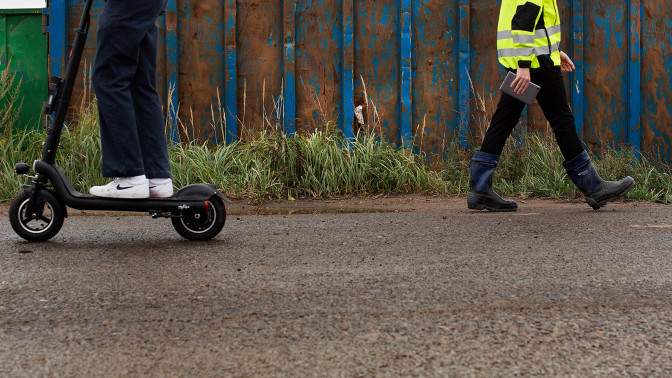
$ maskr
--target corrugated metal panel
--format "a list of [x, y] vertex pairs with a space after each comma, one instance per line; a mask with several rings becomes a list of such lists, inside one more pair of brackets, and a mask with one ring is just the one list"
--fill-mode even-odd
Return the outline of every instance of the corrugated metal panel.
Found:
[[[179, 110], [180, 125], [174, 117], [168, 121], [175, 130], [204, 139], [218, 141], [247, 137], [261, 130], [309, 131], [332, 119], [349, 137], [359, 130], [354, 111], [361, 105], [368, 124], [375, 124], [388, 140], [399, 143], [414, 136], [417, 148], [437, 152], [454, 139], [464, 145], [479, 141], [488, 120], [482, 114], [491, 113], [498, 99], [497, 91], [503, 72], [496, 59], [496, 26], [501, 0], [411, 0], [382, 1], [348, 0], [170, 0], [163, 24], [159, 79], [165, 103]], [[607, 144], [631, 144], [650, 155], [671, 157], [672, 108], [669, 85], [672, 68], [672, 22], [666, 1], [558, 0], [563, 24], [563, 48], [575, 61], [578, 70], [566, 78], [579, 132], [586, 142], [597, 147]], [[68, 0], [65, 8], [54, 2], [50, 8], [52, 70], [59, 73], [64, 65], [63, 58], [72, 35], [62, 29], [73, 30], [84, 0]], [[525, 126], [534, 129], [546, 128], [546, 122], [537, 104], [527, 109]], [[91, 37], [85, 57], [91, 62], [96, 40]], [[100, 0], [94, 7], [93, 33], [102, 4]]]
[[664, 0], [642, 2], [640, 11], [641, 19], [641, 85], [641, 111], [640, 115], [641, 125], [641, 145], [645, 154], [655, 156], [665, 156], [669, 162], [672, 156], [672, 22], [672, 14], [669, 2]]
[[[11, 62], [9, 69], [16, 77], [16, 86], [20, 82], [20, 94], [22, 103], [14, 105], [20, 107], [19, 116], [16, 127], [22, 129], [37, 129], [41, 127], [43, 119], [42, 110], [42, 103], [46, 101], [47, 95], [48, 70], [47, 65], [47, 40], [43, 25], [42, 9], [31, 9], [11, 10], [0, 10], [0, 71], [7, 69], [7, 65]], [[5, 99], [0, 98], [0, 104], [5, 103]]]

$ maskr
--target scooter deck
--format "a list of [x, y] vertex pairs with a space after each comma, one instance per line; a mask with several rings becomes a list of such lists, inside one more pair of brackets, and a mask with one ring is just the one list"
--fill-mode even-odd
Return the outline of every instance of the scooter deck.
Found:
[[[206, 202], [213, 197], [217, 197], [226, 202], [231, 202], [211, 184], [197, 184], [189, 185], [177, 191], [172, 197], [164, 198], [144, 198], [136, 199], [114, 198], [104, 198], [78, 192], [72, 185], [62, 170], [38, 159], [35, 163], [35, 171], [48, 177], [54, 187], [56, 196], [67, 206], [78, 210], [128, 211], [134, 211], [156, 213], [181, 213], [185, 211], [201, 211], [207, 206]], [[25, 189], [29, 190], [32, 186], [28, 185]]]

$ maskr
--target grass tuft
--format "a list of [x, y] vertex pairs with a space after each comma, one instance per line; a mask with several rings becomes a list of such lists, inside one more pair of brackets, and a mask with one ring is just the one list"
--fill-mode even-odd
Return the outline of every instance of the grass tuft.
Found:
[[[11, 59], [6, 62], [6, 66], [4, 70], [0, 71], [0, 136], [7, 139], [11, 134], [19, 117], [21, 108], [23, 103], [23, 98], [21, 95], [21, 79], [17, 79], [15, 74], [11, 69]], [[1, 55], [0, 60], [2, 60]]]

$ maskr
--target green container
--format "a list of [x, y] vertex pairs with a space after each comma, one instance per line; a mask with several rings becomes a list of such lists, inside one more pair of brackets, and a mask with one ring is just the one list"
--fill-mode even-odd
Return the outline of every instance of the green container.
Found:
[[[43, 27], [43, 9], [0, 9], [0, 70], [4, 71], [7, 67], [7, 63], [11, 61], [10, 71], [15, 74], [15, 84], [20, 82], [20, 95], [19, 102], [23, 101], [18, 120], [14, 126], [14, 131], [21, 130], [35, 129], [43, 127], [42, 105], [47, 100], [48, 86], [48, 39]], [[0, 110], [7, 100], [0, 98]]]

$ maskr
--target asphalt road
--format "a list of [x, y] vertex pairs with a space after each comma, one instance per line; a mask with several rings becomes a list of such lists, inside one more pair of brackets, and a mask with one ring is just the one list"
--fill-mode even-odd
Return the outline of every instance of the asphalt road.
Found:
[[672, 207], [639, 202], [612, 204], [598, 212], [579, 202], [525, 201], [518, 213], [478, 213], [466, 210], [463, 199], [404, 197], [389, 199], [271, 203], [266, 210], [272, 215], [256, 215], [250, 205], [236, 204], [221, 235], [209, 242], [182, 241], [167, 220], [153, 220], [147, 216], [83, 215], [69, 217], [60, 233], [51, 242], [36, 244], [23, 243], [8, 226], [5, 205], [0, 230], [0, 376], [252, 376], [430, 376], [599, 375], [672, 376]]

